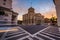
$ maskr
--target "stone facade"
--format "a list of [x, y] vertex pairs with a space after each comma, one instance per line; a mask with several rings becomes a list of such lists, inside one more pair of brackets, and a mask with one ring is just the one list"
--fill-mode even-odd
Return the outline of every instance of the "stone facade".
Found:
[[0, 7], [6, 7], [4, 8], [12, 9], [12, 0], [0, 0]]
[[12, 9], [12, 0], [0, 0], [0, 25], [10, 25], [14, 24], [15, 26], [17, 23], [17, 17], [18, 13], [14, 12]]
[[60, 25], [60, 0], [53, 0], [56, 8], [57, 18], [57, 23], [59, 27]]
[[23, 15], [23, 25], [35, 25], [42, 24], [44, 21], [44, 16], [39, 13], [35, 13], [35, 9], [31, 7], [28, 9], [28, 13]]

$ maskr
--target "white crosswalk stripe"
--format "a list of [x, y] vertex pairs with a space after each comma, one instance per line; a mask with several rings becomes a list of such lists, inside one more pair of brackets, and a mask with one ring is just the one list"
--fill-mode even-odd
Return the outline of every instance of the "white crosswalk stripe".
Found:
[[42, 33], [55, 37], [58, 38], [60, 38], [60, 37], [53, 35], [43, 32]]
[[29, 40], [34, 40], [30, 37], [28, 37]]
[[9, 39], [20, 36], [25, 35], [29, 35], [25, 32], [23, 31], [25, 30], [19, 29], [22, 31], [11, 32], [5, 33], [9, 35], [5, 35], [5, 38], [6, 40]]
[[17, 32], [15, 33], [10, 34], [8, 35], [13, 35], [23, 33], [25, 32]]
[[26, 36], [18, 39], [16, 40], [22, 40], [29, 37], [30, 36]]
[[33, 36], [36, 38], [40, 40], [45, 40], [36, 36]]
[[45, 32], [43, 33], [48, 33], [56, 35], [59, 35], [60, 37], [60, 34], [49, 32]]
[[25, 34], [27, 33], [22, 33], [24, 34], [21, 34], [13, 36], [7, 38], [5, 39], [10, 39], [14, 37], [20, 36]]
[[[7, 40], [12, 38], [17, 38], [17, 40], [23, 40], [26, 39], [26, 38], [30, 40], [34, 40], [34, 38], [38, 39], [38, 40], [45, 40], [45, 38], [50, 39], [50, 40], [55, 40], [55, 38], [60, 38], [60, 37], [56, 36], [56, 35], [59, 35], [59, 34], [54, 34], [54, 35], [52, 35], [53, 33], [50, 34], [49, 33], [43, 32], [45, 30], [48, 29], [49, 27], [46, 28], [42, 30], [41, 30], [38, 32], [32, 35], [32, 34], [29, 33], [23, 29], [22, 28], [18, 27], [20, 31], [16, 31], [16, 32], [7, 32], [7, 35], [5, 35], [5, 38]], [[26, 35], [22, 37], [22, 35]], [[52, 37], [55, 37], [55, 38], [52, 38]], [[45, 33], [46, 35], [44, 35]], [[17, 37], [19, 37], [18, 39]], [[36, 35], [39, 35], [39, 36]], [[52, 36], [52, 37], [49, 36]], [[48, 36], [48, 35], [50, 35]], [[43, 36], [41, 37], [41, 36]], [[44, 37], [46, 37], [44, 38]], [[20, 37], [21, 36], [21, 37]], [[39, 37], [40, 36], [40, 37]]]
[[48, 36], [41, 34], [37, 34], [40, 35], [49, 39], [54, 40], [56, 40]]
[[34, 34], [32, 35], [35, 35], [49, 28], [50, 26], [46, 28], [45, 28]]

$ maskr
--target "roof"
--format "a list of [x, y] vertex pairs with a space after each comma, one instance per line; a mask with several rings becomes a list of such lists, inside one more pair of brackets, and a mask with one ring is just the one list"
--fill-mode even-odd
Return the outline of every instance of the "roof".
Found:
[[34, 11], [34, 9], [35, 8], [31, 7], [27, 10], [33, 9]]

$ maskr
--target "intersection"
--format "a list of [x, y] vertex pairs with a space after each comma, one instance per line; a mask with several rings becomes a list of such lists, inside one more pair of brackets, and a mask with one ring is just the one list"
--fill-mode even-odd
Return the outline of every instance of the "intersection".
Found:
[[20, 27], [16, 27], [20, 30], [16, 31], [12, 31], [14, 32], [11, 31], [6, 33], [3, 33], [6, 35], [2, 36], [2, 39], [0, 40], [60, 40], [60, 33], [58, 27], [49, 26], [45, 28], [44, 28], [41, 30], [33, 34], [30, 33], [24, 29]]

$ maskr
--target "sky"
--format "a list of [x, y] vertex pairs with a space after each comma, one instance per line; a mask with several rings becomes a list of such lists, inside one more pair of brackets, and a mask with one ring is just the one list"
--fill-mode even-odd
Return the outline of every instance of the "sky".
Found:
[[[22, 15], [26, 14], [27, 13], [29, 8], [32, 6], [35, 10], [36, 13], [40, 13], [46, 17], [44, 18], [51, 18], [53, 13], [53, 16], [56, 16], [56, 13], [55, 6], [52, 0], [13, 0], [13, 4], [12, 7], [13, 5], [13, 10], [19, 14], [18, 16], [18, 20], [22, 20]], [[31, 3], [32, 1], [32, 5]]]

